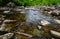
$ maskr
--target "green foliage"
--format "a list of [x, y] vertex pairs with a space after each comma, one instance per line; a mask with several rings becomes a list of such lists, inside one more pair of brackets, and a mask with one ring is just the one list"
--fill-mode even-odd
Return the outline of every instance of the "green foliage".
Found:
[[60, 4], [60, 0], [0, 0], [0, 4], [3, 4], [4, 6], [5, 3], [10, 1], [15, 3], [17, 5], [22, 5], [26, 6], [35, 5], [41, 5], [52, 4]]
[[15, 4], [20, 5], [26, 5], [24, 6], [29, 5], [27, 6], [32, 5], [41, 5], [52, 4], [60, 4], [60, 0], [12, 0]]
[[0, 0], [0, 5], [4, 5], [10, 1], [11, 0]]
[[0, 5], [2, 2], [2, 0], [0, 0]]
[[15, 4], [20, 5], [38, 5], [40, 2], [40, 0], [12, 0]]

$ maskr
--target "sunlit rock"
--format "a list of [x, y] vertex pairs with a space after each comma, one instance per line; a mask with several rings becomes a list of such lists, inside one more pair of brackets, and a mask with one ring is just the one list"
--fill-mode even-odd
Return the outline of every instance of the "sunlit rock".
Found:
[[58, 24], [60, 24], [60, 20], [54, 19]]
[[0, 31], [4, 31], [5, 29], [5, 23], [3, 23], [0, 28]]
[[56, 37], [60, 37], [60, 33], [56, 31], [52, 30], [50, 30], [51, 34]]
[[9, 39], [15, 34], [11, 33], [6, 33], [8, 34], [0, 35], [0, 38], [5, 39]]
[[54, 39], [56, 38], [51, 38]]
[[9, 38], [10, 38], [15, 34], [11, 33], [6, 33], [8, 34], [3, 34]]
[[11, 11], [3, 11], [3, 13], [9, 13]]
[[9, 28], [5, 28], [5, 25], [7, 24], [3, 23], [0, 28], [0, 31], [9, 31], [11, 29]]
[[32, 37], [32, 35], [24, 33], [19, 32], [15, 32], [17, 33], [28, 37]]
[[25, 11], [21, 11], [20, 13], [25, 14]]
[[51, 14], [53, 16], [59, 16], [60, 12], [59, 10], [53, 10]]
[[37, 11], [41, 10], [36, 8], [32, 6], [30, 7], [26, 7], [25, 10], [39, 10]]
[[16, 22], [16, 20], [10, 20], [6, 19], [5, 21], [4, 19], [4, 23], [9, 22]]
[[49, 12], [47, 13], [50, 14], [53, 12], [51, 11]]
[[38, 28], [41, 29], [42, 27], [43, 26], [39, 26], [38, 24]]
[[15, 8], [11, 11], [18, 12], [22, 11], [22, 9], [16, 8]]
[[42, 24], [43, 26], [51, 24], [51, 23], [45, 20], [42, 20], [41, 22], [41, 26]]
[[46, 11], [55, 10], [55, 7], [53, 6], [45, 6], [44, 10]]

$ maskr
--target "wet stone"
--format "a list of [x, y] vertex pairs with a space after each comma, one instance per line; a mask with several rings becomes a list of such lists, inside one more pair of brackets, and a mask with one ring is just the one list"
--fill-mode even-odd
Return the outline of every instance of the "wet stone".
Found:
[[41, 23], [44, 27], [45, 26], [51, 24], [51, 23], [45, 20], [42, 20]]
[[10, 2], [6, 5], [9, 7], [15, 7], [15, 4], [12, 2]]
[[[26, 36], [28, 38], [29, 37], [29, 39], [56, 39], [54, 37], [57, 37], [55, 35], [57, 35], [59, 39], [60, 35], [59, 34], [56, 34], [56, 32], [59, 33], [58, 31], [60, 31], [59, 29], [56, 28], [59, 28], [59, 26], [57, 26], [55, 27], [57, 21], [57, 23], [60, 23], [59, 21], [60, 21], [60, 20], [54, 20], [54, 18], [51, 15], [57, 16], [56, 17], [59, 17], [59, 13], [60, 13], [60, 11], [59, 10], [56, 10], [56, 8], [54, 6], [41, 6], [42, 8], [39, 7], [41, 10], [37, 9], [33, 7], [29, 7], [24, 9], [24, 7], [17, 6], [15, 7], [13, 5], [11, 5], [11, 3], [8, 3], [8, 5], [10, 7], [10, 6], [15, 8], [9, 8], [9, 10], [5, 10], [5, 8], [2, 9], [3, 12], [4, 12], [5, 14], [4, 14], [6, 16], [4, 20], [0, 18], [1, 21], [0, 22], [3, 21], [3, 23], [2, 24], [5, 23], [6, 25], [8, 27], [6, 28], [6, 32], [5, 29], [3, 29], [5, 27], [3, 26], [3, 28], [1, 30], [3, 30], [3, 31], [0, 31], [0, 33], [1, 35], [4, 35], [2, 36], [3, 38], [7, 39], [7, 38], [11, 38], [11, 39], [21, 39], [21, 37], [25, 39], [24, 37]], [[18, 34], [19, 36], [16, 36], [14, 35], [13, 37], [11, 34], [5, 34], [9, 32], [12, 32], [15, 33], [18, 32]], [[19, 22], [16, 24], [17, 21], [16, 20], [18, 20]], [[53, 30], [54, 32], [52, 32], [50, 30]], [[16, 12], [19, 12], [19, 14], [16, 13]], [[13, 14], [10, 14], [12, 12]], [[39, 26], [38, 23], [40, 23]], [[49, 34], [51, 33], [52, 35]], [[11, 10], [10, 12], [9, 10]], [[37, 23], [37, 25], [35, 23]], [[10, 26], [10, 28], [8, 28]], [[56, 30], [55, 32], [54, 30]], [[21, 35], [23, 35], [22, 37]], [[54, 37], [52, 35], [54, 35]], [[5, 36], [4, 38], [3, 36]], [[41, 12], [43, 12], [41, 13]], [[10, 13], [8, 14], [8, 13]], [[54, 24], [52, 25], [52, 24]], [[3, 32], [5, 32], [3, 33]], [[3, 10], [4, 10], [4, 11]], [[14, 13], [13, 12], [14, 12]], [[25, 16], [26, 15], [26, 16]], [[25, 18], [26, 18], [26, 19]], [[30, 23], [30, 24], [29, 24]], [[51, 25], [50, 25], [51, 24]], [[8, 29], [7, 28], [8, 28]], [[10, 30], [11, 29], [11, 30]], [[10, 30], [10, 31], [9, 30]], [[50, 32], [49, 31], [50, 31]], [[21, 35], [20, 35], [21, 34]]]
[[9, 13], [11, 11], [5, 11], [2, 13]]
[[4, 11], [10, 9], [7, 7], [0, 7], [0, 11]]
[[50, 32], [52, 35], [52, 36], [60, 38], [60, 33], [56, 31], [52, 30], [50, 30]]

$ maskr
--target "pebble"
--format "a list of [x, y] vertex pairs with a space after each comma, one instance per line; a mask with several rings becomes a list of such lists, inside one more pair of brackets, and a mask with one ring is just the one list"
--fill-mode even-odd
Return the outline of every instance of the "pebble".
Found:
[[6, 19], [5, 21], [4, 19], [4, 23], [9, 22], [16, 22], [16, 20], [10, 20]]
[[22, 11], [22, 9], [16, 8], [15, 8], [11, 11], [18, 12]]
[[3, 13], [9, 13], [11, 11], [3, 11]]
[[39, 26], [38, 24], [38, 28], [41, 29], [42, 27], [43, 26]]
[[46, 26], [44, 25], [49, 25], [51, 23], [45, 20], [42, 20], [41, 23], [41, 25]]

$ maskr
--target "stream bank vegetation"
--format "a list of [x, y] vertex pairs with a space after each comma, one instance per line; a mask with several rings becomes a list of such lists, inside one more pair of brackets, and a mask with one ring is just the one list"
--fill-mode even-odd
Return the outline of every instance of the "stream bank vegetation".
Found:
[[13, 2], [17, 5], [21, 5], [19, 6], [23, 5], [21, 6], [27, 6], [38, 5], [47, 5], [51, 4], [55, 5], [56, 4], [60, 4], [60, 0], [7, 0], [9, 1], [5, 0], [0, 0], [0, 5], [3, 5], [9, 2]]

